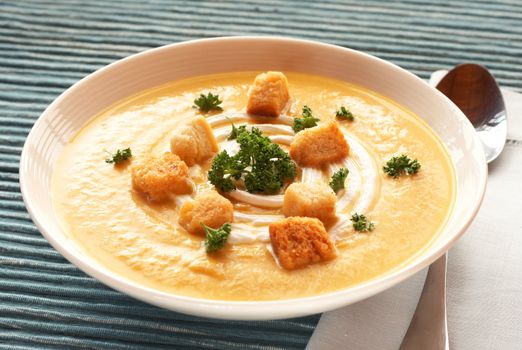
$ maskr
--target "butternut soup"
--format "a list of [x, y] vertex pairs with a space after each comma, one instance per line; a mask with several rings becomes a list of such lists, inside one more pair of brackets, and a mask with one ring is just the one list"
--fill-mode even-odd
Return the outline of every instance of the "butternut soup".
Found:
[[53, 177], [52, 194], [56, 214], [64, 230], [84, 248], [85, 252], [122, 276], [155, 289], [180, 295], [223, 300], [272, 300], [310, 296], [350, 287], [399, 268], [429, 245], [443, 227], [452, 208], [455, 192], [455, 177], [451, 161], [441, 141], [419, 117], [387, 98], [364, 88], [324, 77], [293, 73], [242, 72], [190, 78], [149, 90], [120, 102], [96, 116], [69, 142], [59, 160]]

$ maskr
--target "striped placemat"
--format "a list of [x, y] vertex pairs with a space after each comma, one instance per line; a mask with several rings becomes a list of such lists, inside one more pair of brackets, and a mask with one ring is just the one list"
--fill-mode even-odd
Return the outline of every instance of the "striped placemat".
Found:
[[280, 1], [276, 0], [212, 1], [71, 1], [5, 1], [0, 1], [0, 349], [303, 349], [319, 319], [317, 315], [299, 319], [259, 322], [233, 322], [191, 317], [150, 306], [113, 291], [79, 271], [52, 249], [31, 222], [22, 202], [18, 181], [18, 162], [25, 137], [36, 119], [49, 103], [74, 82], [102, 66], [133, 53], [169, 43], [198, 38], [228, 35], [282, 35], [324, 41], [364, 51], [392, 61], [426, 79], [432, 71], [468, 61], [485, 64], [503, 85], [522, 92], [522, 2], [517, 0], [437, 1], [412, 0], [397, 2], [382, 0], [354, 1]]

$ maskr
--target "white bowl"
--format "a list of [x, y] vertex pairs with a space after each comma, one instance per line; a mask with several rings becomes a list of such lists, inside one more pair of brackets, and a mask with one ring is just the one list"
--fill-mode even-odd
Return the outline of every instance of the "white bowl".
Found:
[[[45, 237], [62, 255], [85, 272], [113, 288], [143, 301], [172, 310], [194, 315], [228, 319], [253, 320], [287, 318], [328, 311], [353, 303], [378, 293], [402, 281], [428, 265], [450, 248], [468, 227], [479, 208], [486, 186], [487, 168], [481, 145], [472, 126], [460, 110], [443, 95], [419, 78], [395, 65], [364, 53], [331, 45], [316, 42], [284, 38], [264, 37], [226, 37], [178, 43], [146, 51], [121, 60], [99, 70], [76, 83], [55, 100], [38, 119], [30, 133], [23, 149], [20, 166], [20, 181], [22, 194], [27, 208], [34, 222]], [[402, 268], [351, 288], [311, 297], [273, 301], [234, 302], [193, 298], [162, 292], [139, 284], [116, 274], [85, 254], [81, 248], [60, 229], [51, 203], [50, 183], [56, 161], [68, 141], [89, 119], [107, 107], [124, 98], [139, 92], [174, 80], [213, 73], [252, 70], [273, 70], [302, 72], [330, 77], [361, 85], [391, 98], [423, 118], [438, 134], [449, 150], [457, 175], [457, 189], [456, 202], [446, 229], [428, 249]]]

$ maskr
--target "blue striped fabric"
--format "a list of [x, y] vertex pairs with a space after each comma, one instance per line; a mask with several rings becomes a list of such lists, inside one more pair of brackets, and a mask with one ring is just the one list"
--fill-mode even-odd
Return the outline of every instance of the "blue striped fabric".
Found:
[[442, 0], [409, 0], [400, 2], [381, 0], [355, 1], [309, 1], [251, 0], [190, 2], [186, 1], [93, 1], [75, 0], [59, 2], [42, 0], [8, 1], [0, 1], [0, 349], [303, 349], [318, 321], [318, 315], [298, 319], [260, 322], [232, 322], [190, 317], [143, 304], [110, 289], [79, 271], [52, 249], [31, 222], [22, 202], [18, 181], [18, 163], [23, 142], [33, 123], [46, 106], [71, 84], [93, 71], [115, 60], [149, 48], [190, 39], [216, 36], [257, 34], [289, 36], [323, 41], [364, 51], [392, 61], [426, 79], [434, 69], [448, 68], [462, 62], [471, 61], [487, 65], [503, 85], [522, 92], [522, 2], [518, 0], [489, 1]]

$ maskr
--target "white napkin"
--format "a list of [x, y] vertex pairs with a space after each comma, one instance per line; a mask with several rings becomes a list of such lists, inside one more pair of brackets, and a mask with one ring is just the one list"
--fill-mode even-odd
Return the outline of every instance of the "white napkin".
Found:
[[[448, 259], [447, 304], [450, 348], [461, 350], [493, 349], [508, 350], [522, 349], [522, 95], [503, 88], [503, 93], [508, 111], [508, 142], [502, 155], [489, 166], [488, 186], [483, 204], [476, 219], [461, 240], [451, 249]], [[380, 294], [350, 306], [323, 314], [316, 329], [307, 346], [307, 350], [397, 350], [407, 329], [419, 298], [427, 271], [426, 269], [399, 285]], [[441, 78], [435, 72], [433, 79]]]

